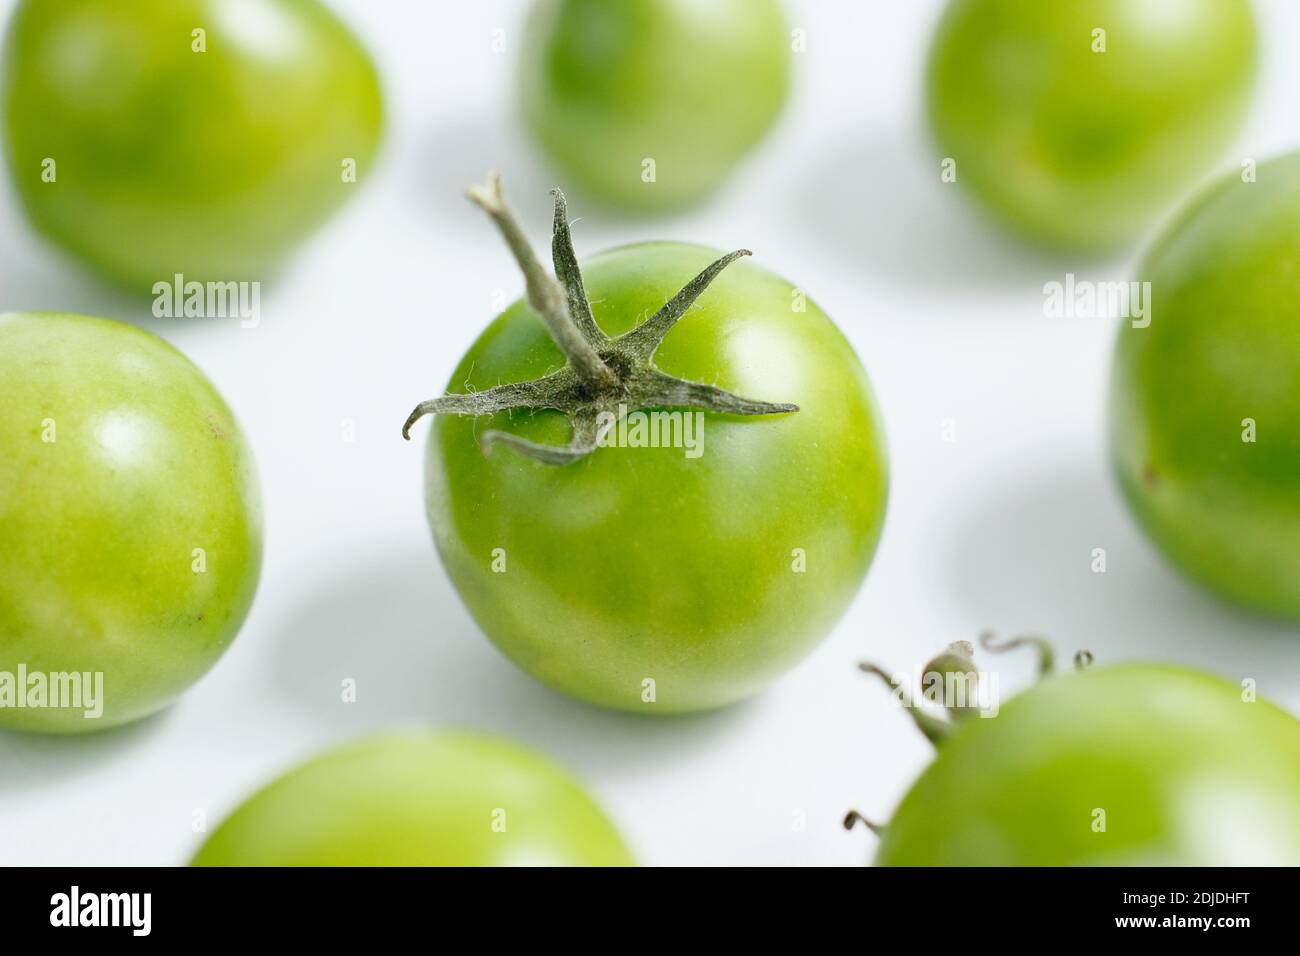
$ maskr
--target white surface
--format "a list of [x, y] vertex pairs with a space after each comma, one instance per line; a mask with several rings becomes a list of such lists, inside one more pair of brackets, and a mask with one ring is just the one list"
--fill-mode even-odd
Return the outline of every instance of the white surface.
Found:
[[[239, 415], [259, 459], [267, 517], [266, 564], [256, 604], [243, 632], [217, 667], [170, 711], [133, 728], [75, 740], [0, 734], [0, 863], [173, 864], [184, 862], [201, 839], [191, 823], [200, 810], [212, 825], [264, 780], [329, 744], [393, 724], [466, 725], [511, 736], [550, 752], [588, 780], [646, 864], [860, 864], [875, 845], [863, 830], [845, 835], [838, 822], [850, 805], [883, 819], [927, 759], [927, 748], [881, 690], [853, 666], [864, 655], [901, 669], [984, 627], [1051, 634], [1064, 652], [1086, 645], [1101, 659], [1166, 658], [1258, 680], [1261, 693], [1300, 709], [1300, 644], [1295, 630], [1250, 619], [1202, 597], [1165, 568], [1128, 518], [1104, 464], [1102, 407], [1114, 322], [1044, 318], [1041, 287], [1068, 272], [1124, 280], [1131, 263], [1043, 260], [999, 238], [943, 185], [918, 133], [918, 69], [939, 2], [792, 2], [791, 21], [808, 31], [808, 51], [797, 58], [797, 91], [777, 133], [712, 206], [676, 220], [637, 222], [574, 207], [579, 257], [624, 240], [676, 238], [755, 249], [758, 260], [806, 288], [847, 333], [870, 371], [888, 427], [893, 488], [885, 534], [867, 583], [839, 628], [809, 659], [753, 702], [710, 716], [658, 720], [598, 711], [545, 690], [502, 658], [476, 629], [447, 583], [427, 531], [421, 499], [421, 442], [403, 443], [398, 426], [414, 402], [437, 393], [462, 352], [492, 316], [493, 290], [518, 291], [519, 279], [497, 235], [459, 193], [492, 165], [505, 170], [507, 190], [539, 244], [548, 237], [550, 175], [516, 131], [509, 103], [520, 3], [340, 2], [385, 74], [390, 123], [383, 163], [354, 203], [264, 288], [261, 327], [243, 330], [234, 320], [152, 320], [144, 303], [115, 298], [27, 232], [10, 194], [0, 195], [0, 310], [43, 309], [105, 314], [141, 323], [176, 343], [210, 375]], [[1230, 157], [1267, 156], [1297, 144], [1299, 10], [1287, 0], [1260, 2], [1268, 57], [1252, 122]], [[337, 703], [341, 678], [359, 680], [359, 702]], [[1107, 548], [1108, 573], [1090, 572], [1091, 548]], [[1014, 661], [1002, 685], [1026, 679], [1029, 662]], [[494, 28], [506, 29], [507, 54], [490, 51]], [[941, 420], [955, 419], [957, 442], [941, 441]], [[356, 443], [341, 440], [341, 420], [356, 421]]]

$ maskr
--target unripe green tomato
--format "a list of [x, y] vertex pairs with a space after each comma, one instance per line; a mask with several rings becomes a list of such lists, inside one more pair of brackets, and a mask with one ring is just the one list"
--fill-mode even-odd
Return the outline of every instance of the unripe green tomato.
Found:
[[190, 281], [236, 281], [256, 278], [326, 220], [358, 188], [344, 164], [352, 160], [363, 178], [377, 150], [382, 112], [379, 85], [372, 63], [351, 33], [316, 0], [22, 0], [8, 25], [3, 66], [4, 137], [12, 180], [28, 216], [41, 232], [103, 275], [144, 291], [180, 272]]
[[1201, 672], [1158, 664], [1123, 664], [1050, 678], [1004, 703], [995, 717], [969, 717], [940, 745], [936, 757], [905, 796], [885, 830], [875, 863], [890, 866], [1191, 866], [1300, 865], [1300, 721], [1263, 699], [1248, 698], [1241, 687]]
[[[559, 412], [498, 412], [489, 418], [437, 417], [431, 427], [426, 456], [427, 509], [438, 550], [457, 590], [483, 631], [514, 662], [544, 682], [583, 700], [640, 713], [665, 714], [717, 708], [751, 695], [804, 657], [827, 634], [855, 595], [870, 563], [884, 520], [888, 478], [883, 431], [862, 363], [832, 321], [788, 282], [743, 259], [722, 271], [653, 355], [655, 367], [670, 375], [759, 399], [798, 404], [796, 414], [749, 417], [679, 410], [700, 417], [699, 447], [633, 447], [631, 434], [571, 465], [547, 466], [503, 448], [485, 456], [477, 437], [495, 427], [548, 445], [568, 442], [571, 426]], [[658, 241], [619, 247], [581, 264], [595, 320], [611, 338], [628, 331], [654, 312], [720, 254], [715, 249]], [[531, 308], [518, 301], [495, 320], [468, 351], [449, 381], [449, 391], [473, 391], [533, 379], [564, 366], [564, 358]]]
[[[14, 313], [0, 316], [0, 661], [0, 728], [57, 733], [91, 732], [141, 718], [167, 705], [211, 667], [233, 640], [250, 608], [259, 575], [262, 549], [261, 519], [253, 457], [228, 406], [203, 374], [178, 351], [151, 333], [104, 319], [53, 313]], [[77, 674], [87, 689], [102, 680], [101, 715], [86, 717], [89, 706], [34, 706], [33, 687], [16, 687], [20, 666], [28, 675]]]
[[661, 211], [696, 203], [715, 189], [773, 125], [786, 99], [789, 84], [791, 39], [777, 0], [539, 0], [526, 26], [518, 84], [526, 122], [575, 194], [640, 211]]
[[1300, 294], [1300, 152], [1260, 165], [1254, 183], [1232, 174], [1209, 190], [1181, 214], [1149, 252], [1136, 277], [1150, 284], [1150, 322], [1125, 320], [1116, 347], [1110, 401], [1111, 448], [1117, 472], [1131, 508], [1151, 538], [1177, 567], [1212, 591], [1255, 611], [1300, 618]]
[[498, 739], [461, 733], [410, 732], [381, 736], [335, 748], [275, 780], [246, 801], [205, 842], [192, 862], [199, 866], [632, 866], [633, 858], [609, 819], [566, 771], [540, 755]]
[[930, 53], [926, 82], [930, 124], [942, 156], [956, 161], [957, 182], [1009, 227], [1047, 244], [1100, 252], [1138, 240], [1174, 202], [1205, 175], [1228, 147], [1247, 110], [1256, 60], [1255, 26], [1247, 0], [952, 0], [938, 27]]

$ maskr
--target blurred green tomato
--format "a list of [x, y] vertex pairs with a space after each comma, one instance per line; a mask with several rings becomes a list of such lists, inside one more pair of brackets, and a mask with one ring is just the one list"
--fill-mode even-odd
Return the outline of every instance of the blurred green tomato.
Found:
[[[0, 718], [0, 727], [59, 733], [95, 731], [143, 717], [164, 707], [208, 670], [235, 637], [252, 602], [261, 562], [261, 526], [253, 458], [228, 407], [207, 379], [185, 357], [153, 334], [103, 319], [52, 313], [17, 313], [0, 316]], [[102, 716], [88, 720], [82, 708], [33, 707], [29, 686], [24, 708], [4, 695], [5, 674], [16, 675], [22, 667], [29, 674], [102, 674]]]
[[1300, 865], [1300, 721], [1264, 700], [1244, 700], [1241, 688], [1205, 673], [1157, 664], [1125, 664], [1047, 679], [1004, 704], [995, 717], [966, 719], [939, 746], [938, 755], [905, 796], [885, 830], [875, 863], [890, 866], [1191, 866]]
[[1206, 174], [1231, 141], [1247, 108], [1255, 63], [1255, 30], [1247, 0], [953, 0], [939, 24], [928, 64], [927, 89], [931, 125], [942, 155], [956, 161], [957, 177], [982, 204], [1015, 229], [1047, 243], [1096, 252], [1135, 241], [1188, 189]]
[[633, 210], [656, 211], [692, 204], [714, 190], [772, 126], [786, 98], [789, 82], [790, 37], [777, 0], [540, 0], [527, 23], [519, 81], [524, 114], [531, 129], [577, 193]]
[[537, 754], [496, 739], [459, 733], [409, 733], [379, 737], [337, 748], [284, 775], [250, 798], [209, 837], [192, 862], [198, 866], [632, 866], [632, 856], [607, 817], [567, 772]]
[[1151, 282], [1150, 327], [1123, 323], [1116, 350], [1110, 405], [1111, 446], [1119, 478], [1134, 513], [1163, 552], [1181, 569], [1216, 593], [1257, 611], [1300, 618], [1300, 216], [1300, 152], [1260, 166], [1255, 183], [1233, 174], [1212, 188], [1179, 217], [1147, 255], [1137, 279]]
[[178, 273], [199, 282], [254, 279], [327, 219], [355, 190], [351, 169], [364, 176], [376, 151], [381, 125], [381, 94], [372, 64], [351, 33], [315, 0], [22, 0], [8, 29], [3, 64], [4, 131], [12, 180], [32, 222], [50, 238], [111, 279], [145, 289]]

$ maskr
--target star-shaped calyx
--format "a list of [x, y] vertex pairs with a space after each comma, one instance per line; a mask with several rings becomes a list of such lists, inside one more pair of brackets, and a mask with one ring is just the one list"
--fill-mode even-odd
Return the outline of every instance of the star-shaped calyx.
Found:
[[550, 466], [572, 463], [593, 452], [620, 415], [652, 408], [690, 408], [735, 415], [766, 415], [798, 412], [797, 405], [751, 400], [716, 387], [671, 376], [656, 368], [653, 359], [659, 344], [723, 269], [750, 251], [741, 249], [717, 259], [686, 285], [649, 318], [625, 334], [610, 339], [595, 322], [573, 249], [564, 195], [558, 188], [551, 190], [555, 200], [552, 248], [555, 277], [548, 274], [529, 244], [520, 225], [502, 198], [499, 175], [492, 173], [486, 185], [469, 189], [467, 195], [495, 221], [525, 276], [527, 300], [567, 359], [566, 366], [541, 378], [468, 393], [452, 393], [418, 404], [405, 422], [402, 435], [409, 440], [411, 426], [426, 414], [485, 415], [512, 409], [555, 409], [569, 417], [573, 433], [568, 445], [540, 444], [501, 430], [485, 431], [480, 441], [486, 454], [498, 442]]

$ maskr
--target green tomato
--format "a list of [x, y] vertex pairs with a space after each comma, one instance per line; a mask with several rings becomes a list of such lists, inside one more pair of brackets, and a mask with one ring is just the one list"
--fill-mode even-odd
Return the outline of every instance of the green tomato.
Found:
[[789, 85], [790, 38], [778, 1], [764, 0], [541, 0], [532, 11], [523, 40], [519, 87], [525, 121], [567, 180], [594, 198], [625, 208], [651, 212], [689, 205], [711, 193], [772, 126], [785, 101]]
[[[0, 728], [59, 733], [95, 731], [141, 718], [164, 707], [208, 670], [234, 638], [252, 602], [262, 559], [261, 523], [253, 458], [228, 407], [208, 380], [185, 357], [153, 334], [104, 319], [52, 313], [17, 313], [0, 316], [0, 599]], [[102, 715], [87, 719], [85, 707], [36, 707], [5, 698], [6, 675], [14, 682], [21, 667], [29, 675], [81, 674], [87, 689], [102, 680]]]
[[928, 63], [927, 95], [931, 127], [943, 156], [956, 161], [957, 180], [989, 211], [1020, 232], [1053, 245], [1099, 252], [1140, 238], [1174, 201], [1208, 172], [1231, 141], [1247, 109], [1256, 60], [1255, 28], [1247, 0], [1067, 0], [952, 0], [938, 27]]
[[936, 758], [907, 793], [884, 832], [875, 862], [891, 866], [1182, 866], [1300, 864], [1300, 721], [1266, 701], [1244, 700], [1242, 688], [1205, 673], [1157, 664], [1124, 664], [1047, 679], [1005, 703], [995, 717], [966, 719], [940, 744]]
[[1151, 249], [1137, 276], [1150, 284], [1150, 321], [1125, 321], [1118, 338], [1110, 396], [1111, 447], [1117, 473], [1131, 508], [1149, 535], [1177, 567], [1216, 593], [1257, 612], [1300, 618], [1300, 301], [1297, 297], [1297, 273], [1300, 268], [1300, 152], [1260, 166], [1256, 183], [1229, 176], [1194, 203]]
[[337, 748], [284, 775], [250, 798], [207, 839], [192, 863], [199, 866], [633, 866], [633, 858], [609, 819], [566, 771], [533, 752], [496, 739], [460, 733], [411, 733], [369, 739]]
[[357, 187], [345, 174], [349, 160], [364, 174], [376, 152], [381, 126], [381, 97], [376, 74], [366, 53], [342, 24], [315, 0], [23, 0], [13, 16], [6, 42], [3, 71], [4, 131], [12, 180], [31, 220], [44, 234], [109, 279], [146, 289], [179, 273], [198, 282], [248, 280], [256, 277], [326, 220]]
[[[563, 445], [571, 430], [564, 414], [497, 411], [490, 419], [439, 416], [430, 432], [426, 458], [427, 510], [437, 546], [451, 578], [478, 624], [507, 656], [543, 682], [579, 698], [615, 708], [662, 714], [715, 708], [751, 695], [803, 657], [826, 635], [856, 593], [875, 549], [884, 517], [887, 483], [883, 435], [865, 372], [849, 344], [826, 315], [785, 280], [742, 260], [720, 273], [654, 353], [653, 366], [664, 373], [746, 395], [797, 403], [797, 413], [758, 417], [679, 411], [680, 447], [638, 447], [634, 428], [610, 432], [610, 444], [569, 465], [545, 465], [504, 449], [488, 457], [477, 441], [493, 428], [547, 445]], [[591, 258], [582, 268], [596, 323], [611, 338], [630, 331], [719, 255], [706, 247], [666, 242], [625, 246]], [[483, 332], [451, 377], [450, 389], [469, 393], [538, 378], [566, 361], [533, 310], [521, 300], [510, 307]], [[686, 428], [694, 426], [703, 443], [686, 448]], [[656, 433], [643, 418], [641, 439]]]

